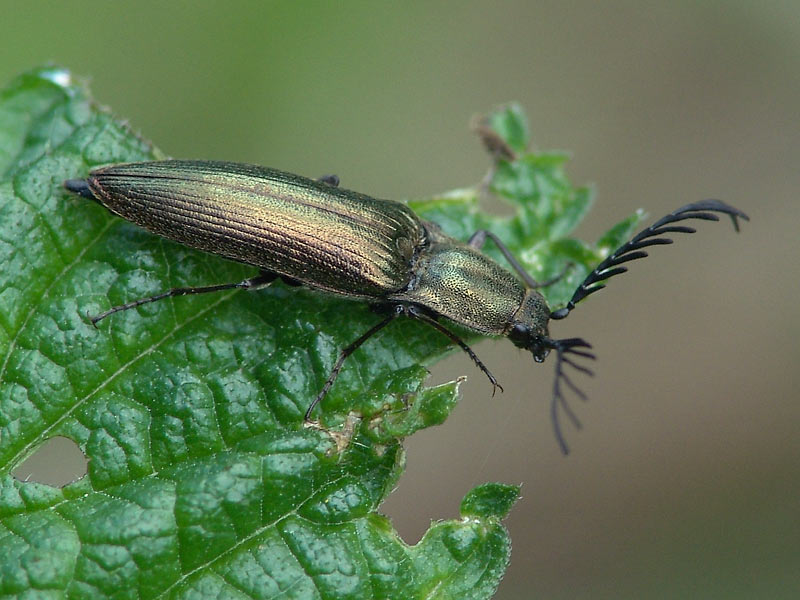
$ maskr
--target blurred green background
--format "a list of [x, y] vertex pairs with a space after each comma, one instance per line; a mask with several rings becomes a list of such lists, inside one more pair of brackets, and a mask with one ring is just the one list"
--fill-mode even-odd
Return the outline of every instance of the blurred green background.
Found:
[[[504, 385], [506, 393], [491, 400], [489, 384], [460, 352], [435, 367], [433, 382], [468, 374], [463, 400], [448, 423], [408, 439], [408, 471], [384, 508], [406, 540], [413, 544], [433, 519], [454, 517], [464, 492], [481, 481], [523, 482], [523, 497], [506, 522], [515, 541], [512, 562], [497, 598], [800, 598], [800, 313], [797, 302], [800, 267], [800, 169], [800, 4], [794, 1], [620, 2], [162, 2], [73, 2], [2, 2], [0, 81], [49, 60], [89, 77], [96, 98], [174, 157], [251, 161], [311, 176], [337, 172], [345, 187], [382, 197], [407, 199], [474, 183], [484, 175], [488, 160], [467, 126], [471, 116], [510, 99], [526, 107], [538, 148], [571, 150], [570, 174], [576, 183], [594, 182], [598, 203], [578, 233], [589, 240], [640, 206], [655, 218], [689, 201], [720, 197], [749, 213], [752, 220], [737, 237], [727, 224], [700, 224], [701, 233], [659, 250], [552, 328], [557, 337], [581, 336], [596, 344], [598, 376], [584, 385], [592, 401], [578, 408], [585, 430], [567, 432], [573, 453], [563, 459], [552, 436], [548, 408], [553, 365], [537, 366], [505, 342], [483, 341], [476, 349]], [[67, 472], [60, 455], [35, 456], [41, 469]]]

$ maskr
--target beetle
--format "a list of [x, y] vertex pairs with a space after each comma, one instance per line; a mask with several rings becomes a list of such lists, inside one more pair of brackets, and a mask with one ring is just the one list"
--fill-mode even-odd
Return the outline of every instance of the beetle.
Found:
[[[587, 398], [565, 371], [566, 366], [591, 376], [592, 371], [575, 359], [595, 359], [590, 344], [581, 338], [552, 339], [548, 329], [550, 321], [563, 319], [587, 296], [604, 288], [607, 279], [627, 271], [623, 263], [646, 257], [645, 247], [673, 243], [667, 234], [696, 232], [694, 228], [676, 223], [692, 219], [719, 221], [718, 213], [728, 215], [739, 232], [739, 219], [750, 220], [745, 213], [717, 199], [690, 203], [661, 218], [618, 248], [589, 273], [565, 306], [552, 311], [538, 289], [556, 281], [535, 282], [500, 239], [488, 230], [476, 231], [466, 243], [447, 236], [436, 224], [422, 220], [403, 203], [378, 199], [339, 187], [336, 175], [315, 180], [269, 168], [228, 162], [170, 160], [109, 165], [92, 170], [87, 178], [65, 180], [66, 190], [97, 202], [116, 215], [173, 241], [259, 268], [259, 274], [243, 281], [208, 286], [178, 288], [116, 306], [89, 318], [93, 324], [115, 313], [169, 297], [236, 289], [256, 290], [279, 278], [287, 283], [369, 302], [383, 318], [340, 352], [331, 373], [305, 413], [306, 422], [331, 388], [347, 358], [367, 340], [402, 315], [422, 321], [443, 334], [466, 353], [491, 382], [494, 392], [502, 387], [470, 347], [439, 320], [444, 319], [482, 335], [507, 337], [518, 347], [530, 351], [536, 362], [543, 362], [552, 350], [557, 355], [550, 411], [557, 440], [563, 453], [569, 451], [559, 423], [559, 407], [578, 425], [566, 401], [565, 387], [582, 399]], [[487, 239], [496, 245], [516, 275], [479, 251]]]

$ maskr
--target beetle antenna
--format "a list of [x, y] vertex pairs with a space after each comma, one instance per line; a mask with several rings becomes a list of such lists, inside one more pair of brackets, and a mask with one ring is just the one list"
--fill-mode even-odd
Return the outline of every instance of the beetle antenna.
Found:
[[550, 319], [564, 319], [577, 303], [589, 295], [604, 288], [606, 280], [618, 274], [625, 273], [628, 269], [620, 264], [649, 256], [643, 249], [649, 246], [672, 244], [673, 240], [664, 236], [670, 233], [694, 233], [697, 229], [682, 225], [669, 226], [670, 224], [690, 219], [698, 219], [718, 222], [719, 218], [714, 212], [725, 213], [731, 217], [735, 231], [739, 231], [739, 218], [749, 221], [749, 217], [741, 211], [719, 200], [705, 200], [685, 205], [660, 219], [625, 243], [598, 265], [577, 288], [566, 306], [551, 313]]
[[580, 338], [570, 338], [559, 340], [544, 339], [545, 344], [550, 348], [556, 351], [557, 356], [551, 406], [551, 417], [556, 438], [563, 454], [569, 454], [569, 449], [564, 438], [559, 419], [559, 407], [569, 417], [576, 429], [581, 429], [581, 423], [567, 402], [564, 393], [562, 385], [568, 388], [583, 401], [587, 401], [587, 396], [572, 380], [569, 375], [565, 373], [564, 366], [568, 365], [580, 372], [590, 376], [594, 375], [592, 370], [576, 362], [570, 355], [595, 360], [596, 356], [592, 353], [579, 348], [592, 349], [592, 345]]

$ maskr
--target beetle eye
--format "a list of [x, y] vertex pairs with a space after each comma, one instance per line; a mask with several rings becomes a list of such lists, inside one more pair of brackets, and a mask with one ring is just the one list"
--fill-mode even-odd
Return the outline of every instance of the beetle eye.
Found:
[[518, 323], [514, 325], [508, 335], [509, 339], [516, 345], [520, 347], [527, 348], [530, 337], [529, 334], [529, 329], [526, 325]]

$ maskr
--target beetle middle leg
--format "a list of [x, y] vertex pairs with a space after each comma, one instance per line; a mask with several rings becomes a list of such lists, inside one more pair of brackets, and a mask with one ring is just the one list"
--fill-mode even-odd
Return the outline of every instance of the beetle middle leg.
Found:
[[101, 320], [112, 314], [170, 297], [208, 293], [233, 289], [248, 289], [253, 290], [265, 287], [274, 281], [279, 275], [263, 271], [257, 276], [238, 282], [199, 287], [188, 287], [174, 288], [162, 293], [115, 306], [103, 312], [93, 316], [88, 317], [94, 326]]
[[559, 274], [552, 278], [542, 282], [538, 282], [530, 276], [521, 264], [503, 242], [494, 234], [487, 230], [477, 230], [469, 239], [467, 243], [470, 247], [477, 249], [481, 249], [487, 238], [491, 239], [509, 263], [521, 277], [527, 286], [531, 289], [543, 288], [553, 284], [561, 280], [572, 267], [573, 263], [569, 263]]
[[311, 414], [316, 407], [326, 396], [339, 374], [346, 359], [365, 342], [371, 337], [384, 328], [404, 312], [402, 306], [397, 306], [380, 322], [371, 328], [357, 339], [342, 350], [331, 372], [319, 393], [308, 407], [305, 413], [304, 419], [307, 422], [311, 421]]
[[[321, 390], [306, 410], [304, 418], [306, 422], [310, 422], [312, 412], [326, 396], [337, 378], [346, 359], [370, 338], [388, 325], [398, 317], [404, 315], [417, 319], [429, 325], [447, 337], [461, 348], [473, 361], [478, 368], [486, 375], [493, 387], [493, 397], [498, 388], [502, 393], [503, 388], [489, 370], [470, 347], [459, 337], [418, 307], [411, 305], [398, 304], [389, 306], [389, 314], [382, 320], [346, 347], [341, 350], [335, 364]], [[376, 304], [371, 307], [378, 313], [385, 313], [386, 305]]]

